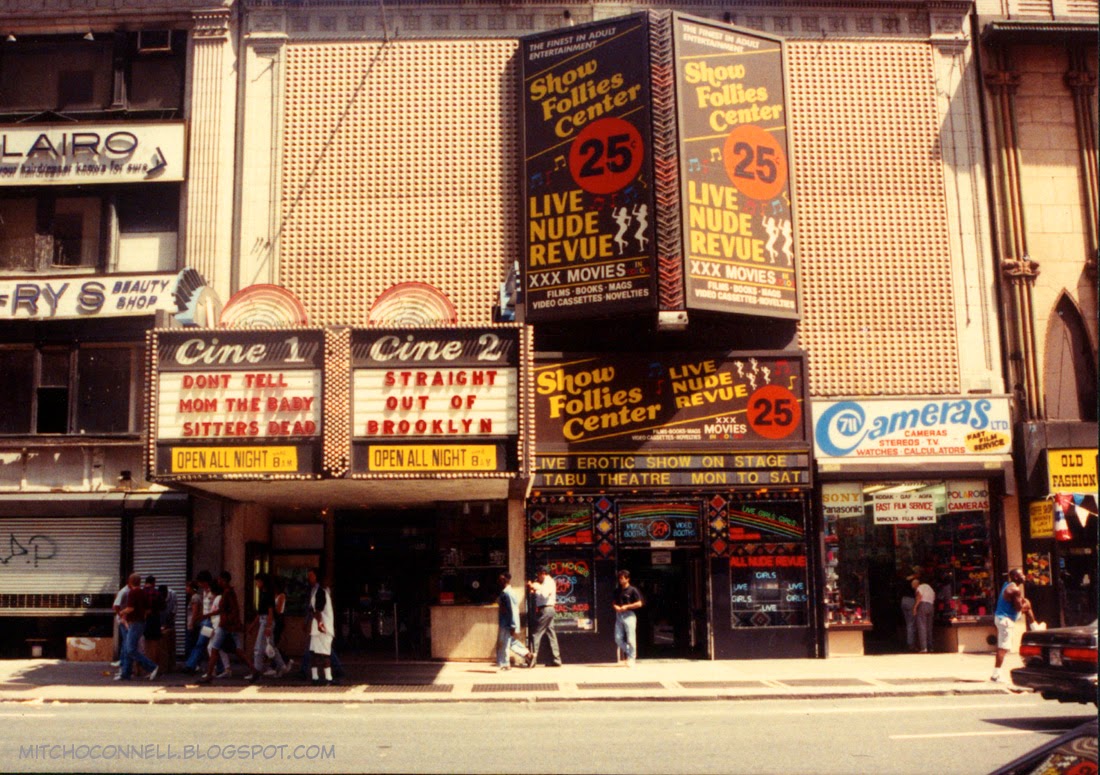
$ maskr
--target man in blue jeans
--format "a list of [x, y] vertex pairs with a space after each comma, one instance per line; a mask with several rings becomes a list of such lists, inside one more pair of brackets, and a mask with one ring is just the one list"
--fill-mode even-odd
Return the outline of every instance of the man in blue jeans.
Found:
[[618, 584], [613, 601], [613, 608], [616, 613], [616, 620], [614, 637], [616, 644], [623, 655], [627, 667], [633, 667], [636, 659], [636, 640], [637, 618], [635, 611], [643, 606], [643, 599], [638, 589], [630, 584], [630, 572], [624, 569], [618, 572]]
[[522, 659], [526, 661], [530, 652], [522, 642], [518, 639], [520, 624], [518, 601], [510, 585], [512, 575], [508, 572], [502, 572], [497, 579], [501, 590], [498, 597], [498, 625], [497, 666], [499, 671], [505, 671], [510, 669], [510, 653], [514, 652]]
[[189, 655], [184, 667], [185, 672], [196, 672], [200, 663], [205, 664], [207, 656], [207, 646], [213, 634], [212, 622], [209, 615], [214, 597], [211, 590], [212, 575], [206, 570], [202, 570], [195, 579], [202, 599], [202, 615], [199, 634], [196, 642]]
[[120, 616], [126, 625], [125, 637], [122, 646], [120, 671], [113, 680], [131, 680], [132, 666], [134, 659], [147, 671], [149, 680], [154, 680], [158, 673], [158, 666], [140, 650], [140, 641], [144, 632], [145, 620], [149, 613], [149, 605], [141, 585], [141, 576], [135, 573], [128, 578], [128, 592], [125, 606], [120, 609]]

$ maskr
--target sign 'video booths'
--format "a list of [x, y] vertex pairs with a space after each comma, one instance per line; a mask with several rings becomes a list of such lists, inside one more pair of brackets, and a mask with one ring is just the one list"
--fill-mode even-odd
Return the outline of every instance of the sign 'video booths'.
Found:
[[538, 443], [536, 489], [643, 489], [710, 488], [735, 486], [798, 487], [810, 484], [809, 447], [803, 383], [804, 362], [798, 354], [660, 353], [643, 355], [564, 354], [559, 358], [535, 360], [535, 414]]
[[151, 430], [155, 443], [154, 475], [163, 479], [251, 477], [257, 475], [314, 476], [320, 468], [324, 332], [313, 328], [274, 332], [190, 330], [154, 331], [153, 426]]
[[[614, 316], [680, 308], [785, 318], [800, 316], [787, 138], [783, 48], [780, 40], [702, 19], [652, 11], [541, 34], [522, 39], [524, 142], [524, 283], [527, 320], [534, 322]], [[681, 227], [656, 233], [657, 222]], [[674, 60], [675, 83], [664, 75]]]

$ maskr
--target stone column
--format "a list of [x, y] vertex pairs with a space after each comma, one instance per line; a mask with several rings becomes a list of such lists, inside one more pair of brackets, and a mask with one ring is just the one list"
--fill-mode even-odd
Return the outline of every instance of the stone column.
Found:
[[189, 159], [184, 232], [184, 265], [195, 269], [215, 288], [223, 302], [230, 297], [233, 262], [232, 243], [235, 175], [234, 164], [235, 111], [237, 82], [231, 31], [231, 12], [227, 7], [195, 11], [191, 54]]

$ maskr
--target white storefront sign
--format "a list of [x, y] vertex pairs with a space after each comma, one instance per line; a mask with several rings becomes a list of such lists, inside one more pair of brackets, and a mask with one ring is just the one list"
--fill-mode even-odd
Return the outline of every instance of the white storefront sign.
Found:
[[936, 523], [935, 501], [933, 492], [899, 492], [895, 493], [876, 493], [873, 497], [874, 524], [891, 525], [932, 524]]
[[39, 278], [24, 277], [13, 280], [0, 280], [0, 320], [36, 320], [83, 319], [143, 315], [152, 315], [160, 309], [179, 315], [184, 323], [212, 323], [220, 312], [220, 302], [199, 274], [192, 269], [186, 269], [181, 272], [169, 274], [65, 275], [50, 275]]
[[946, 482], [946, 506], [949, 513], [969, 511], [990, 511], [990, 498], [988, 482], [980, 480], [972, 480], [960, 481]]
[[1008, 397], [943, 397], [924, 399], [886, 400], [869, 399], [840, 401], [815, 401], [812, 406], [816, 454], [819, 460], [940, 459], [950, 457], [1005, 455], [1011, 453], [1011, 417]]
[[862, 516], [864, 512], [864, 497], [861, 482], [845, 482], [843, 483], [823, 483], [822, 488], [822, 495], [823, 513], [826, 519], [858, 517]]
[[185, 124], [181, 121], [166, 122], [124, 122], [9, 126], [0, 131], [0, 186], [53, 185], [182, 181], [185, 175]]

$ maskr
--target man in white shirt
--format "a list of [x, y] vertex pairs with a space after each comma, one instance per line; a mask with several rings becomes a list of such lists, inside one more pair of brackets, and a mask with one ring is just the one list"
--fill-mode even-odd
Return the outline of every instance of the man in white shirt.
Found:
[[331, 592], [319, 582], [316, 569], [310, 569], [307, 574], [307, 580], [310, 586], [309, 610], [311, 614], [309, 622], [309, 650], [312, 656], [311, 675], [313, 685], [333, 686], [333, 671], [330, 659], [335, 628]]
[[527, 586], [534, 596], [534, 615], [536, 619], [535, 629], [532, 638], [532, 648], [527, 657], [527, 667], [535, 667], [542, 638], [546, 634], [550, 644], [552, 659], [552, 666], [558, 667], [562, 665], [554, 623], [554, 617], [556, 609], [556, 580], [549, 575], [549, 566], [542, 566], [538, 569], [537, 581], [528, 581]]

